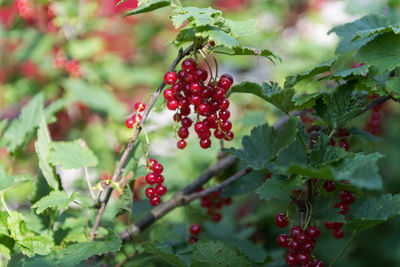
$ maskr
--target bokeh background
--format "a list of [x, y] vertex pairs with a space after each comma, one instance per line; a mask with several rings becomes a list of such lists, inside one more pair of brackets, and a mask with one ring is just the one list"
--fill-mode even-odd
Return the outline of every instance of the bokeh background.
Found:
[[[17, 118], [22, 106], [40, 91], [45, 94], [47, 104], [63, 99], [56, 121], [49, 126], [52, 140], [72, 140], [81, 137], [101, 160], [98, 168], [89, 170], [94, 183], [107, 178], [113, 170], [118, 154], [133, 132], [124, 126], [124, 119], [134, 111], [133, 105], [138, 101], [146, 101], [158, 85], [178, 50], [172, 43], [177, 33], [168, 19], [168, 8], [148, 14], [123, 18], [124, 12], [136, 8], [136, 0], [128, 0], [116, 8], [117, 0], [62, 0], [58, 1], [38, 0], [0, 0], [0, 120]], [[368, 13], [392, 15], [400, 9], [400, 1], [358, 0], [337, 1], [319, 0], [206, 0], [200, 1], [182, 1], [184, 5], [209, 6], [222, 10], [225, 17], [238, 20], [256, 19], [258, 32], [240, 41], [245, 45], [270, 49], [283, 59], [275, 64], [262, 57], [233, 57], [218, 55], [219, 73], [232, 73], [236, 83], [245, 80], [257, 81], [270, 80], [282, 82], [286, 76], [305, 71], [313, 66], [333, 59], [338, 38], [333, 34], [327, 34], [332, 27], [357, 19]], [[173, 130], [172, 112], [162, 108], [162, 100], [156, 104], [157, 110], [151, 114], [146, 129], [151, 140], [150, 154], [156, 157], [165, 167], [166, 184], [171, 194], [193, 179], [215, 160], [219, 147], [215, 144], [208, 150], [201, 150], [193, 137], [184, 151], [177, 150]], [[224, 211], [223, 229], [210, 222], [205, 223], [206, 233], [217, 238], [232, 233], [237, 225], [245, 226], [251, 239], [263, 245], [267, 254], [278, 259], [284, 254], [275, 244], [275, 237], [279, 232], [274, 226], [272, 217], [283, 207], [273, 203], [259, 202], [253, 194], [236, 197], [233, 205]], [[400, 266], [400, 219], [395, 220], [360, 234], [340, 262], [339, 266]], [[378, 145], [354, 144], [353, 149], [382, 152], [385, 156], [380, 165], [386, 191], [393, 193], [400, 193], [400, 124], [397, 120], [399, 109], [390, 105], [385, 107], [385, 114], [378, 137], [382, 138]], [[232, 96], [233, 129], [236, 139], [228, 145], [239, 147], [241, 138], [253, 127], [266, 122], [273, 123], [282, 115], [263, 101], [249, 95]], [[197, 204], [190, 208], [179, 209], [167, 216], [141, 238], [160, 241], [177, 242], [183, 238], [178, 226], [202, 218]], [[0, 164], [16, 173], [38, 173], [37, 161], [32, 141], [19, 155], [18, 160], [12, 160], [5, 148], [0, 148]], [[31, 182], [7, 193], [7, 201], [13, 209], [25, 210], [26, 216], [36, 221], [27, 204], [38, 189], [38, 183]], [[335, 240], [329, 235], [324, 235], [316, 252], [326, 261], [331, 261], [347, 240]], [[62, 182], [66, 191], [87, 190], [80, 171], [62, 172]], [[140, 178], [134, 184], [135, 193], [134, 220], [150, 208], [143, 200]], [[309, 91], [318, 89], [315, 84], [301, 83], [296, 89]], [[367, 120], [367, 114], [353, 123], [361, 127]], [[154, 259], [146, 262], [149, 266], [162, 266]], [[171, 225], [177, 226], [177, 232], [163, 230]], [[113, 207], [108, 214], [111, 223]], [[278, 262], [267, 266], [283, 266]]]

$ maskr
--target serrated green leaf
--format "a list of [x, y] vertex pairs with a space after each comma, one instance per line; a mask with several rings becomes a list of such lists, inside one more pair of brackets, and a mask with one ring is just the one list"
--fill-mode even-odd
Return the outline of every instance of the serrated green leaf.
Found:
[[62, 191], [53, 191], [48, 195], [42, 198], [31, 207], [36, 209], [36, 213], [39, 214], [43, 212], [45, 210], [49, 208], [56, 208], [60, 210], [63, 210], [68, 208], [70, 204], [71, 203], [76, 199], [78, 194], [77, 192], [73, 192], [70, 197], [68, 196], [66, 192]]
[[321, 64], [306, 72], [301, 74], [298, 74], [294, 76], [290, 76], [286, 77], [284, 86], [285, 88], [294, 86], [302, 80], [311, 78], [319, 74], [321, 74], [330, 70], [333, 64], [336, 62], [337, 58], [334, 58], [334, 59], [326, 63]]
[[74, 141], [68, 142], [52, 142], [52, 149], [48, 158], [48, 160], [55, 166], [60, 165], [63, 170], [71, 169], [77, 169], [83, 167], [92, 167], [98, 165], [98, 160], [91, 150], [83, 145], [81, 140], [79, 139]]
[[0, 164], [0, 192], [4, 192], [12, 188], [28, 181], [29, 180], [29, 176], [27, 175], [11, 175], [7, 176], [2, 166]]
[[225, 188], [222, 192], [222, 196], [225, 197], [230, 197], [244, 194], [253, 191], [264, 182], [266, 174], [267, 173], [263, 172], [252, 171], [241, 178], [234, 182], [229, 186]]
[[250, 167], [256, 170], [262, 170], [266, 168], [268, 163], [269, 163], [277, 157], [281, 151], [287, 147], [296, 140], [297, 128], [298, 121], [294, 118], [291, 118], [281, 129], [277, 130], [273, 127], [269, 127], [267, 124], [253, 128], [251, 132], [250, 136], [244, 136], [242, 140], [243, 150], [237, 150], [233, 148], [223, 150], [237, 157], [246, 163]]
[[288, 193], [293, 190], [299, 188], [303, 185], [305, 181], [299, 178], [295, 178], [291, 179], [285, 176], [281, 175], [275, 175], [265, 181], [263, 185], [258, 188], [257, 193], [261, 199], [270, 200], [275, 198], [284, 199], [288, 199], [289, 195]]
[[177, 12], [172, 15], [171, 18], [173, 24], [176, 29], [180, 28], [184, 23], [184, 22], [188, 20], [193, 23], [194, 26], [203, 26], [208, 25], [212, 26], [215, 22], [214, 19], [216, 16], [220, 16], [222, 13], [221, 11], [213, 9], [209, 7], [208, 8], [188, 7], [183, 7], [184, 13], [179, 9], [176, 9]]
[[265, 261], [265, 259], [268, 255], [266, 251], [264, 250], [262, 246], [257, 245], [248, 240], [229, 239], [224, 241], [225, 242], [229, 245], [237, 247], [240, 251], [248, 257], [251, 261], [260, 263]]
[[249, 267], [253, 265], [244, 255], [230, 247], [226, 245], [220, 241], [198, 241], [195, 245], [192, 260], [191, 267], [213, 267], [222, 265], [233, 267]]
[[[313, 212], [313, 217], [317, 220], [335, 222], [340, 222], [345, 223], [345, 217], [341, 214], [339, 214], [337, 209], [328, 209], [326, 208], [322, 210], [318, 210], [317, 212]], [[313, 211], [315, 211], [314, 207], [313, 206]]]
[[245, 55], [252, 56], [261, 56], [267, 58], [272, 62], [274, 63], [274, 59], [279, 60], [281, 63], [281, 58], [273, 53], [269, 50], [265, 49], [255, 48], [243, 46], [236, 46], [231, 49], [225, 48], [216, 48], [213, 53], [227, 54], [225, 55], [236, 56], [242, 55], [247, 56]]
[[339, 180], [349, 180], [353, 184], [365, 189], [378, 190], [383, 188], [382, 179], [379, 173], [377, 162], [383, 156], [379, 153], [375, 153], [366, 155], [358, 153], [353, 157], [343, 159], [342, 161], [335, 165], [336, 179]]
[[39, 160], [39, 166], [42, 171], [42, 173], [46, 180], [49, 186], [54, 189], [58, 190], [59, 186], [58, 182], [56, 178], [55, 168], [47, 162], [47, 158], [50, 152], [51, 143], [51, 139], [43, 113], [42, 113], [38, 131], [37, 132], [38, 139], [35, 143], [35, 150], [38, 156]]
[[371, 15], [367, 15], [358, 20], [344, 25], [338, 26], [329, 31], [329, 33], [335, 32], [341, 39], [336, 49], [336, 53], [342, 53], [347, 52], [358, 49], [366, 44], [373, 39], [376, 35], [371, 36], [361, 39], [353, 40], [359, 31], [365, 31], [374, 30], [379, 27], [385, 27], [389, 25], [389, 21], [384, 17], [377, 15], [373, 14]]
[[334, 73], [326, 77], [326, 79], [330, 79], [334, 78], [341, 79], [358, 76], [363, 76], [367, 75], [370, 67], [371, 66], [366, 64], [360, 67], [344, 70]]
[[[277, 166], [274, 171], [274, 173], [282, 167], [288, 167], [292, 164], [295, 163], [305, 165], [307, 164], [307, 154], [301, 141], [299, 137], [300, 136], [296, 136], [296, 141], [294, 142], [289, 146], [281, 151], [278, 156], [276, 160]], [[298, 133], [302, 135], [303, 141], [304, 139], [306, 143], [309, 143], [309, 136], [302, 131], [303, 127], [303, 126], [300, 122], [298, 128]]]
[[400, 29], [398, 25], [388, 25], [390, 26], [386, 26], [378, 27], [374, 29], [369, 29], [358, 31], [356, 35], [352, 40], [352, 41], [356, 40], [360, 38], [365, 38], [369, 37], [373, 35], [380, 34], [388, 32], [392, 32], [396, 34], [400, 33]]
[[365, 96], [354, 90], [353, 83], [348, 83], [339, 87], [332, 93], [326, 93], [316, 100], [315, 109], [318, 116], [329, 126], [334, 129], [341, 128], [349, 121], [358, 115], [367, 101]]
[[393, 33], [385, 33], [385, 34], [378, 36], [373, 40], [368, 43], [359, 50], [355, 56], [356, 60], [360, 62], [372, 65], [377, 69], [378, 73], [382, 73], [386, 71], [391, 71], [400, 66], [400, 36]]
[[7, 222], [7, 220], [9, 216], [7, 212], [5, 211], [0, 211], [0, 235], [4, 235], [8, 236], [10, 232], [9, 233]]
[[212, 30], [200, 32], [196, 34], [204, 38], [207, 38], [214, 41], [216, 46], [223, 46], [229, 48], [231, 48], [239, 46], [239, 42], [233, 37], [227, 33], [221, 30], [217, 29], [213, 30]]
[[232, 93], [250, 93], [258, 96], [262, 98], [278, 108], [279, 109], [286, 113], [292, 110], [294, 107], [293, 97], [295, 93], [294, 89], [291, 88], [283, 89], [276, 83], [271, 84], [264, 82], [260, 85], [257, 83], [246, 81], [239, 84], [232, 86], [229, 92]]
[[71, 245], [57, 252], [55, 256], [56, 260], [59, 262], [60, 266], [67, 267], [76, 265], [82, 261], [87, 259], [95, 255], [100, 255], [106, 253], [117, 251], [122, 247], [122, 243], [116, 234], [110, 231], [106, 239], [102, 241], [82, 242]]
[[146, 252], [157, 255], [159, 257], [163, 260], [169, 263], [173, 266], [183, 267], [187, 267], [187, 264], [182, 261], [173, 251], [173, 250], [170, 246], [164, 245], [156, 245], [153, 243], [143, 243], [142, 246]]
[[347, 226], [356, 231], [362, 231], [376, 226], [380, 224], [385, 222], [395, 216], [399, 215], [400, 211], [400, 194], [393, 195], [389, 194], [386, 194], [377, 199], [370, 198], [362, 200], [358, 200], [351, 206], [347, 221], [348, 221]]
[[313, 93], [300, 96], [296, 97], [294, 97], [293, 101], [294, 101], [296, 108], [297, 109], [310, 108], [314, 106], [315, 104], [316, 99], [320, 97], [323, 94], [320, 92], [315, 92], [317, 93]]
[[398, 77], [391, 77], [385, 84], [385, 88], [387, 92], [391, 94], [394, 98], [399, 99], [400, 99], [400, 78]]
[[253, 34], [256, 32], [256, 28], [257, 20], [255, 19], [250, 19], [243, 21], [237, 21], [229, 19], [225, 19], [225, 25], [229, 27], [230, 29], [230, 33], [235, 37], [245, 36]]
[[126, 16], [134, 15], [142, 13], [144, 13], [159, 9], [171, 5], [171, 0], [144, 0], [146, 1], [142, 1], [142, 4], [132, 11], [127, 12], [125, 15]]
[[63, 86], [77, 98], [78, 100], [87, 105], [91, 108], [97, 111], [106, 113], [110, 116], [116, 120], [122, 120], [126, 114], [126, 109], [124, 105], [116, 99], [114, 95], [103, 88], [98, 88], [91, 85], [81, 80], [73, 79], [68, 79], [63, 82]]
[[287, 173], [293, 173], [305, 176], [311, 178], [316, 178], [328, 180], [335, 180], [335, 176], [333, 168], [329, 166], [324, 166], [317, 168], [307, 165], [301, 165], [296, 163], [292, 163], [287, 170]]
[[34, 96], [28, 104], [22, 108], [21, 112], [18, 118], [12, 121], [9, 126], [5, 131], [3, 136], [4, 140], [1, 141], [6, 144], [7, 149], [10, 153], [14, 153], [17, 149], [29, 143], [32, 136], [30, 136], [39, 124], [41, 112], [44, 105], [44, 97], [41, 93]]
[[327, 135], [323, 133], [321, 133], [316, 143], [313, 147], [312, 151], [310, 153], [310, 163], [312, 167], [317, 167], [334, 163], [339, 161], [347, 155], [346, 151], [342, 148], [337, 146], [333, 147], [330, 145], [330, 141]]

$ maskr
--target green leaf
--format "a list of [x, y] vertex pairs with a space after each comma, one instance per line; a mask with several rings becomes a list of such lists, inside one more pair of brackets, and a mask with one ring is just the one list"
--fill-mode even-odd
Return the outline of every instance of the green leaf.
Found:
[[0, 211], [0, 235], [4, 235], [9, 236], [9, 232], [10, 233], [8, 229], [7, 220], [9, 216], [7, 212], [5, 211]]
[[59, 251], [55, 256], [56, 260], [60, 263], [60, 266], [66, 267], [70, 266], [74, 266], [82, 261], [87, 259], [95, 255], [100, 255], [106, 253], [117, 251], [122, 247], [122, 243], [116, 234], [110, 231], [106, 239], [102, 241], [82, 242], [71, 245]]
[[299, 188], [306, 182], [302, 179], [297, 177], [292, 179], [282, 175], [275, 175], [270, 178], [266, 180], [262, 186], [258, 188], [257, 193], [261, 199], [270, 200], [276, 198], [283, 199], [287, 199], [289, 196], [289, 192], [295, 189]]
[[219, 16], [223, 13], [221, 11], [213, 9], [209, 7], [208, 8], [188, 7], [184, 7], [184, 14], [180, 9], [176, 9], [176, 11], [171, 17], [172, 22], [175, 28], [177, 29], [181, 27], [185, 22], [186, 21], [193, 22], [194, 27], [195, 26], [200, 26], [213, 25], [215, 21], [214, 18]]
[[311, 152], [310, 153], [310, 164], [315, 167], [319, 167], [320, 166], [334, 163], [339, 161], [345, 157], [346, 157], [347, 153], [346, 152], [343, 148], [337, 146], [333, 147], [330, 145], [330, 141], [327, 135], [321, 132], [316, 144], [314, 146]]
[[365, 96], [354, 90], [354, 86], [353, 83], [348, 83], [339, 87], [332, 93], [326, 93], [316, 100], [315, 109], [317, 114], [326, 124], [332, 128], [336, 129], [341, 128], [350, 120], [359, 115], [360, 112], [367, 101]]
[[41, 119], [37, 133], [38, 138], [35, 144], [35, 149], [39, 159], [39, 166], [42, 171], [42, 173], [46, 180], [49, 186], [54, 189], [58, 190], [59, 186], [58, 182], [56, 178], [55, 168], [47, 162], [47, 158], [50, 152], [51, 143], [51, 139], [50, 134], [48, 130], [44, 115], [42, 113]]
[[378, 159], [382, 158], [382, 155], [379, 153], [375, 153], [366, 155], [358, 153], [353, 157], [343, 159], [342, 161], [335, 165], [336, 179], [339, 180], [349, 180], [353, 184], [365, 189], [378, 190], [383, 188], [382, 179], [379, 173], [379, 169], [377, 163]]
[[251, 267], [252, 263], [241, 253], [226, 245], [220, 241], [198, 241], [195, 245], [192, 260], [191, 267], [210, 267], [221, 266], [222, 263], [224, 266], [237, 267]]
[[12, 175], [6, 176], [5, 172], [2, 166], [0, 164], [0, 192], [3, 192], [8, 190], [12, 188], [28, 181], [29, 180], [29, 176], [25, 175]]
[[170, 246], [164, 245], [156, 245], [153, 243], [143, 243], [142, 246], [146, 252], [157, 255], [159, 257], [163, 260], [169, 263], [173, 266], [183, 267], [187, 267], [186, 263], [185, 263], [174, 253], [172, 248]]
[[36, 213], [38, 214], [42, 213], [45, 209], [52, 208], [56, 208], [60, 210], [63, 210], [68, 208], [71, 202], [72, 203], [77, 197], [78, 192], [73, 192], [70, 197], [68, 196], [66, 192], [62, 191], [53, 191], [48, 195], [42, 198], [33, 205], [32, 208], [36, 208]]
[[312, 108], [315, 104], [316, 99], [317, 99], [323, 94], [320, 92], [315, 92], [317, 93], [305, 94], [307, 95], [298, 96], [293, 99], [296, 107], [296, 109]]
[[214, 41], [216, 46], [223, 46], [229, 48], [231, 48], [239, 46], [239, 42], [233, 37], [227, 33], [221, 30], [218, 29], [206, 31], [200, 32], [196, 34], [204, 38], [207, 38]]
[[235, 37], [245, 36], [250, 35], [256, 33], [256, 28], [257, 20], [255, 19], [250, 19], [243, 21], [238, 21], [227, 19], [225, 19], [225, 25], [229, 27], [230, 29], [230, 34], [231, 34]]
[[5, 131], [3, 136], [4, 140], [1, 142], [4, 142], [7, 148], [10, 153], [14, 153], [17, 149], [29, 143], [32, 137], [31, 135], [39, 124], [41, 112], [44, 105], [44, 98], [43, 94], [36, 94], [27, 105], [23, 107], [20, 114], [18, 118], [12, 121], [8, 128]]
[[326, 77], [326, 79], [331, 79], [333, 78], [342, 79], [357, 76], [363, 76], [367, 75], [370, 67], [371, 66], [366, 64], [360, 67], [343, 70], [332, 74]]
[[290, 87], [292, 87], [301, 81], [305, 79], [308, 79], [313, 77], [319, 74], [321, 74], [330, 70], [333, 64], [336, 62], [337, 58], [334, 58], [334, 59], [326, 63], [319, 65], [308, 71], [304, 73], [295, 75], [296, 76], [290, 76], [286, 77], [285, 83], [284, 86], [285, 88]]
[[232, 93], [251, 93], [258, 96], [262, 98], [284, 112], [290, 112], [294, 107], [293, 97], [295, 93], [294, 89], [290, 88], [287, 89], [283, 89], [275, 82], [271, 84], [264, 82], [260, 85], [257, 83], [246, 81], [239, 84], [232, 86], [229, 92]]
[[360, 19], [350, 23], [344, 25], [338, 26], [329, 31], [329, 33], [335, 32], [341, 39], [336, 49], [336, 53], [342, 53], [347, 52], [358, 49], [366, 44], [376, 36], [371, 36], [361, 39], [353, 40], [359, 32], [373, 30], [380, 27], [385, 27], [389, 25], [389, 21], [384, 17], [373, 14], [365, 16]]
[[81, 80], [73, 79], [69, 79], [63, 82], [64, 87], [75, 96], [78, 100], [87, 105], [91, 108], [97, 111], [106, 113], [114, 119], [122, 121], [126, 113], [126, 109], [123, 103], [119, 102], [112, 93], [109, 92], [105, 89], [92, 86], [92, 85]]
[[262, 246], [254, 244], [249, 240], [228, 239], [228, 240], [223, 241], [225, 242], [229, 245], [237, 247], [240, 251], [248, 257], [251, 261], [256, 262], [264, 262], [266, 257], [268, 256], [267, 252], [264, 250]]
[[48, 159], [54, 166], [59, 165], [65, 170], [70, 169], [77, 169], [83, 167], [92, 167], [98, 165], [98, 160], [91, 150], [82, 144], [84, 142], [79, 139], [74, 141], [68, 142], [52, 142], [52, 149], [48, 158]]
[[347, 215], [348, 219], [347, 226], [356, 231], [362, 231], [376, 226], [380, 224], [385, 222], [395, 216], [399, 215], [400, 211], [400, 194], [393, 195], [389, 194], [385, 194], [378, 199], [369, 198], [364, 200], [357, 200], [351, 207], [349, 214]]
[[305, 176], [311, 178], [316, 178], [328, 180], [335, 180], [335, 176], [333, 168], [329, 166], [323, 166], [319, 168], [315, 168], [308, 165], [302, 165], [294, 163], [292, 163], [287, 170], [287, 173], [293, 173]]
[[127, 12], [125, 15], [126, 16], [134, 15], [142, 13], [144, 13], [159, 9], [171, 5], [171, 0], [144, 0], [141, 5], [136, 8], [135, 10]]
[[352, 127], [354, 128], [347, 129], [350, 134], [354, 136], [358, 137], [368, 142], [377, 143], [381, 141], [382, 141], [382, 139], [373, 135], [368, 132], [364, 131], [359, 128], [355, 127]]
[[11, 252], [10, 248], [9, 248], [5, 245], [0, 243], [0, 257], [3, 258], [8, 259], [6, 260], [10, 259], [10, 252]]
[[252, 171], [241, 178], [234, 182], [229, 186], [224, 189], [223, 188], [222, 195], [224, 197], [230, 197], [244, 194], [253, 191], [257, 188], [264, 182], [266, 174], [267, 173], [263, 172]]
[[378, 73], [382, 73], [386, 71], [391, 71], [400, 66], [400, 36], [393, 33], [388, 33], [378, 36], [374, 39], [361, 48], [355, 56], [357, 61], [372, 65], [377, 69]]
[[388, 32], [392, 32], [396, 34], [400, 33], [400, 29], [398, 25], [388, 25], [390, 26], [382, 27], [378, 27], [374, 29], [370, 29], [358, 31], [356, 35], [353, 39], [352, 41], [353, 41], [359, 38], [363, 38], [370, 37], [370, 36], [384, 33]]
[[216, 48], [213, 53], [227, 54], [225, 55], [236, 56], [242, 55], [257, 56], [261, 56], [267, 58], [273, 62], [274, 62], [273, 58], [274, 59], [281, 61], [281, 58], [273, 53], [269, 50], [265, 49], [255, 48], [243, 46], [236, 46], [231, 49], [225, 48]]
[[391, 94], [394, 98], [399, 99], [400, 99], [400, 78], [398, 77], [391, 77], [385, 84], [385, 88], [387, 92]]
[[268, 163], [269, 163], [277, 157], [281, 151], [287, 147], [296, 140], [297, 128], [298, 121], [294, 118], [291, 118], [281, 129], [277, 130], [273, 127], [269, 127], [267, 124], [253, 128], [251, 132], [250, 136], [244, 136], [242, 140], [243, 150], [237, 150], [233, 148], [223, 150], [237, 157], [246, 163], [250, 167], [256, 170], [262, 170], [266, 168]]

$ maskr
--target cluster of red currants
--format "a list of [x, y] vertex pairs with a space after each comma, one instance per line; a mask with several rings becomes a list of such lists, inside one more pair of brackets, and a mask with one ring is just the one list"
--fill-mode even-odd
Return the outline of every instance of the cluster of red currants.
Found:
[[[162, 176], [163, 169], [164, 169], [162, 164], [158, 163], [154, 158], [150, 158], [147, 163], [147, 167], [150, 172], [147, 174], [145, 179], [146, 181], [150, 186], [146, 188], [145, 193], [146, 197], [150, 199], [150, 204], [153, 206], [157, 206], [161, 201], [160, 197], [164, 195], [167, 191], [167, 188], [163, 185], [164, 179], [163, 174]], [[151, 186], [156, 185], [155, 188]]]
[[188, 242], [191, 244], [196, 243], [198, 240], [197, 236], [199, 235], [202, 229], [200, 225], [196, 223], [190, 226], [190, 232], [192, 236], [190, 237]]
[[[311, 260], [310, 253], [314, 250], [314, 246], [316, 241], [320, 234], [319, 228], [315, 226], [309, 226], [305, 232], [300, 226], [293, 226], [290, 230], [290, 236], [283, 234], [278, 235], [277, 240], [277, 244], [281, 247], [288, 249], [288, 253], [286, 257], [286, 261], [289, 266], [312, 267], [324, 267], [323, 261], [316, 259]], [[281, 213], [276, 216], [275, 221], [276, 225], [280, 228], [285, 228], [288, 224], [288, 217], [283, 213]]]
[[[232, 199], [230, 197], [224, 198], [220, 196], [220, 192], [215, 192], [201, 198], [201, 206], [207, 209], [207, 214], [211, 216], [211, 217], [214, 222], [218, 222], [221, 221], [222, 217], [221, 213], [220, 213], [215, 210], [220, 210], [223, 206], [227, 206], [231, 204], [232, 203]], [[203, 188], [199, 188], [196, 192], [200, 192], [204, 190]]]
[[336, 144], [337, 139], [339, 139], [339, 144], [338, 142], [339, 147], [341, 147], [347, 151], [350, 149], [350, 145], [347, 140], [347, 138], [350, 134], [349, 132], [344, 129], [339, 129], [337, 133], [334, 134], [334, 138], [331, 138], [330, 141], [331, 146], [335, 146]]
[[72, 77], [79, 78], [81, 75], [80, 66], [78, 61], [76, 60], [70, 60], [66, 57], [64, 52], [58, 49], [55, 49], [55, 57], [53, 61], [53, 64], [54, 68], [58, 69], [62, 69], [68, 72]]
[[[340, 201], [333, 206], [337, 209], [340, 209], [339, 214], [341, 214], [345, 215], [349, 212], [350, 206], [354, 201], [354, 195], [350, 192], [346, 190], [342, 190], [339, 194]], [[340, 239], [344, 237], [344, 233], [342, 228], [343, 224], [344, 223], [336, 222], [325, 222], [325, 225], [326, 229], [330, 230], [334, 230], [334, 236], [336, 239]], [[336, 184], [332, 181], [328, 181], [324, 183], [324, 187], [327, 192], [332, 192], [336, 190]]]
[[146, 106], [144, 103], [138, 102], [135, 105], [135, 107], [136, 113], [135, 113], [130, 117], [127, 119], [126, 119], [125, 123], [126, 127], [131, 129], [132, 128], [134, 127], [136, 123], [140, 122], [142, 118], [141, 114], [139, 114], [139, 112], [143, 112], [145, 110]]
[[27, 20], [32, 19], [34, 14], [34, 10], [29, 6], [28, 1], [29, 0], [17, 0], [16, 3], [19, 15], [24, 19]]
[[190, 106], [193, 105], [195, 113], [201, 118], [194, 125], [194, 129], [200, 139], [200, 146], [205, 149], [211, 147], [211, 129], [214, 129], [214, 136], [218, 139], [222, 139], [229, 141], [233, 139], [234, 135], [231, 129], [233, 124], [229, 121], [230, 113], [228, 109], [230, 102], [224, 97], [233, 83], [233, 79], [231, 75], [226, 74], [222, 75], [218, 81], [210, 80], [207, 84], [208, 72], [202, 68], [198, 68], [196, 61], [192, 58], [188, 58], [182, 62], [182, 69], [177, 73], [171, 71], [166, 73], [164, 77], [164, 82], [172, 87], [163, 91], [163, 95], [167, 102], [167, 109], [175, 111], [174, 120], [182, 124], [177, 133], [180, 139], [177, 143], [178, 149], [183, 149], [187, 146], [185, 140], [189, 135], [189, 129], [193, 123], [189, 116], [191, 112]]
[[[385, 103], [383, 103], [373, 108], [371, 113], [370, 114], [365, 127], [365, 130], [369, 132], [374, 135], [376, 135], [379, 133], [381, 124], [381, 114], [382, 108], [383, 108]], [[369, 98], [373, 99], [379, 97], [375, 94], [374, 94]]]

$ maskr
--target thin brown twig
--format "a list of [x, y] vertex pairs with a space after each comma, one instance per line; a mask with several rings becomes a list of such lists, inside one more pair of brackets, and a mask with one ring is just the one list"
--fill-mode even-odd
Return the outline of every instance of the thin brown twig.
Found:
[[[142, 129], [142, 125], [146, 120], [157, 98], [160, 94], [163, 89], [167, 84], [163, 81], [157, 89], [153, 94], [143, 114], [142, 120], [141, 120], [139, 125], [137, 126], [133, 136], [122, 155], [120, 160], [116, 168], [112, 177], [112, 181], [116, 181], [120, 175], [122, 171], [123, 167], [127, 161], [136, 141], [137, 140]], [[110, 198], [113, 188], [110, 186], [107, 187], [104, 199], [101, 202], [93, 226], [90, 236], [90, 241], [95, 240], [94, 239], [97, 234], [97, 230], [100, 224], [101, 219], [107, 204]], [[171, 65], [168, 71], [173, 71], [177, 65], [183, 58], [191, 53], [193, 49], [193, 44], [186, 49], [184, 51], [181, 47], [177, 56]]]

